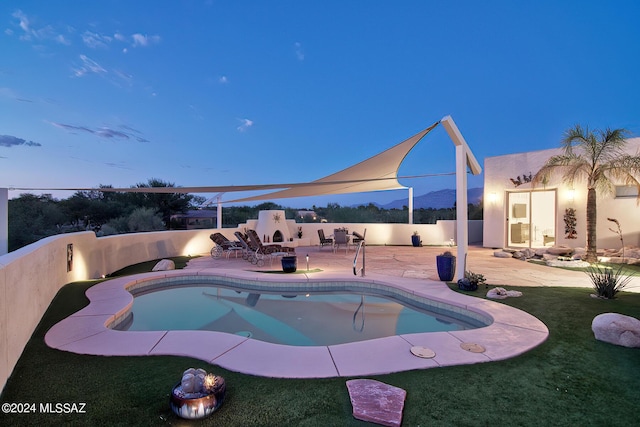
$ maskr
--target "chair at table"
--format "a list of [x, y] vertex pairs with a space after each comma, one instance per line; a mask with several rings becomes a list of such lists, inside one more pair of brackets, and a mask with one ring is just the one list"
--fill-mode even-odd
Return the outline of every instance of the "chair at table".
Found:
[[319, 236], [320, 242], [320, 248], [321, 250], [323, 246], [330, 246], [332, 247], [334, 242], [332, 238], [326, 238], [323, 230], [322, 229], [318, 229], [317, 231]]
[[334, 229], [334, 244], [333, 248], [334, 252], [338, 250], [341, 246], [345, 246], [345, 252], [347, 252], [349, 247], [349, 242], [350, 238], [347, 231], [343, 229]]
[[353, 234], [353, 238], [351, 240], [351, 244], [355, 247], [356, 247], [364, 240], [364, 236], [355, 231], [351, 234]]

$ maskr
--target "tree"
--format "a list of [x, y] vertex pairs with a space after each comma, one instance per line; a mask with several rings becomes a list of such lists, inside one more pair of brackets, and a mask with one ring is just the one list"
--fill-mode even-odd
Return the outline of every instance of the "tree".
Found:
[[626, 185], [636, 185], [640, 191], [640, 155], [628, 155], [624, 150], [627, 143], [625, 139], [631, 133], [625, 129], [592, 130], [576, 125], [566, 131], [561, 142], [562, 154], [550, 157], [533, 178], [534, 185], [547, 181], [553, 175], [558, 173], [562, 175], [562, 181], [571, 186], [576, 182], [586, 182], [587, 192], [586, 219], [586, 261], [592, 263], [597, 262], [596, 232], [597, 212], [596, 192], [609, 193], [613, 192], [615, 183], [622, 183]]
[[[204, 199], [199, 196], [195, 196], [185, 193], [166, 193], [145, 192], [141, 193], [127, 193], [130, 203], [140, 207], [145, 207], [155, 209], [161, 216], [167, 227], [170, 223], [170, 218], [172, 214], [179, 213], [186, 213], [189, 209], [193, 207], [192, 202], [201, 203]], [[150, 178], [147, 183], [138, 183], [135, 188], [175, 188], [175, 184], [166, 182], [155, 178]]]

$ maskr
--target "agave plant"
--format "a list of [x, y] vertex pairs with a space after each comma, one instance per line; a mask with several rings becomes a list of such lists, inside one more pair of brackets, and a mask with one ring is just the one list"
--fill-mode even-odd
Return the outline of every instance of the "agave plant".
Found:
[[621, 290], [632, 280], [632, 276], [625, 276], [621, 274], [623, 267], [621, 264], [615, 271], [614, 268], [595, 265], [588, 268], [586, 272], [590, 279], [598, 297], [606, 299], [613, 299], [617, 293]]

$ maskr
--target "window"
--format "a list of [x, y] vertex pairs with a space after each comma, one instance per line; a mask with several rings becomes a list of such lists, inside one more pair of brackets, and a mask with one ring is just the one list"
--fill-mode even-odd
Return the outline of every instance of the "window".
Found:
[[638, 188], [635, 186], [616, 186], [615, 189], [615, 197], [618, 198], [634, 198], [638, 197]]

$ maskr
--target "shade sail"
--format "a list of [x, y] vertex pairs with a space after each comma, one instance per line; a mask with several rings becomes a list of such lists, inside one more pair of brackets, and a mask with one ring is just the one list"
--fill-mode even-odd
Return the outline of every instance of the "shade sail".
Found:
[[398, 144], [382, 152], [355, 165], [315, 181], [310, 182], [304, 185], [294, 186], [283, 190], [256, 196], [232, 200], [228, 202], [242, 202], [300, 197], [336, 194], [392, 190], [408, 188], [399, 183], [397, 174], [401, 163], [412, 148], [423, 138], [440, 123], [439, 121]]

